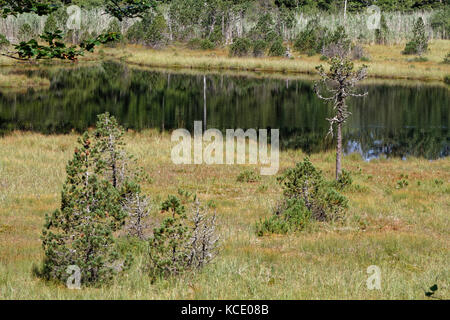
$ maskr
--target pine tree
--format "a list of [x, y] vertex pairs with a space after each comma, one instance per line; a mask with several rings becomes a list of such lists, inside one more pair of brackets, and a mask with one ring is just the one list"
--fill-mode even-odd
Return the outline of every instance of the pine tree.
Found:
[[386, 19], [384, 15], [381, 15], [380, 22], [380, 28], [376, 29], [375, 32], [375, 39], [376, 43], [382, 45], [386, 45], [388, 42], [389, 33], [389, 29], [387, 25]]
[[102, 178], [104, 167], [97, 161], [99, 149], [93, 146], [89, 134], [85, 133], [79, 140], [79, 147], [75, 149], [73, 157], [69, 162], [66, 168], [67, 178], [62, 190], [61, 203], [61, 208], [47, 216], [42, 238], [45, 256], [43, 274], [48, 279], [54, 279], [65, 281], [69, 275], [65, 272], [68, 266], [75, 265], [81, 269], [81, 283], [87, 285], [111, 279], [117, 271], [128, 265], [129, 259], [120, 259], [119, 254], [114, 242], [113, 232], [119, 229], [127, 215], [120, 204], [120, 193], [110, 182]]
[[421, 55], [428, 50], [428, 38], [426, 34], [425, 25], [422, 18], [420, 16], [414, 25], [412, 39], [406, 44], [403, 54], [416, 54]]
[[106, 112], [106, 113], [99, 115], [94, 135], [95, 139], [95, 147], [98, 152], [96, 160], [98, 166], [101, 167], [103, 178], [110, 182], [113, 187], [120, 193], [120, 202], [123, 208], [127, 213], [126, 225], [125, 228], [130, 236], [134, 236], [143, 239], [144, 237], [144, 229], [148, 226], [145, 221], [149, 214], [151, 207], [149, 198], [142, 194], [140, 182], [148, 178], [142, 169], [136, 165], [135, 160], [132, 155], [128, 154], [125, 149], [125, 144], [123, 140], [125, 130], [120, 126], [115, 117]]
[[162, 212], [171, 215], [164, 219], [159, 227], [154, 229], [153, 237], [149, 239], [150, 273], [155, 276], [160, 276], [175, 275], [184, 271], [188, 268], [191, 249], [190, 245], [191, 233], [186, 223], [187, 219], [185, 208], [177, 197], [173, 196], [169, 196], [167, 200], [162, 203]]

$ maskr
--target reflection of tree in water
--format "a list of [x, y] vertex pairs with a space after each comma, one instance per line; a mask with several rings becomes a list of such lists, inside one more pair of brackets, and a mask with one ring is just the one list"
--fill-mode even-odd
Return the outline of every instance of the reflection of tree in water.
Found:
[[[80, 131], [95, 124], [97, 114], [108, 111], [118, 117], [125, 127], [137, 130], [148, 128], [158, 128], [162, 130], [171, 130], [179, 128], [193, 129], [193, 121], [204, 119], [204, 75], [187, 75], [131, 69], [122, 64], [106, 62], [98, 66], [80, 67], [65, 69], [51, 69], [29, 72], [51, 79], [51, 89], [46, 91], [29, 90], [25, 93], [0, 93], [0, 133], [17, 129], [53, 133], [69, 132], [73, 129]], [[240, 76], [206, 75], [207, 100], [207, 127], [224, 130], [230, 128], [280, 129], [280, 145], [284, 148], [300, 148], [309, 153], [325, 150], [332, 148], [331, 140], [326, 138], [328, 125], [325, 119], [330, 115], [330, 109], [318, 100], [312, 90], [312, 82], [300, 80], [259, 79]], [[448, 155], [449, 143], [449, 90], [441, 87], [411, 87], [374, 85], [366, 87], [370, 94], [365, 100], [350, 101], [350, 109], [353, 114], [344, 130], [344, 141], [355, 141], [362, 154], [369, 155], [372, 151], [377, 155], [383, 151], [396, 156], [411, 154], [435, 158], [441, 155]]]

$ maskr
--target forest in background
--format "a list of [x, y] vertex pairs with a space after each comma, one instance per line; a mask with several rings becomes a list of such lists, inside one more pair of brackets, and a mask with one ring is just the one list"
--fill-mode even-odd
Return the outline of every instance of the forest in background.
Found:
[[[372, 30], [367, 27], [367, 20], [370, 15], [366, 8], [375, 3], [381, 10], [382, 20], [380, 28], [385, 28], [386, 43], [396, 43], [409, 39], [415, 23], [420, 16], [424, 20], [426, 31], [431, 39], [448, 39], [450, 34], [450, 7], [446, 0], [432, 0], [426, 1], [410, 0], [350, 1], [334, 0], [268, 0], [264, 1], [228, 0], [186, 0], [158, 1], [157, 8], [146, 13], [143, 18], [118, 20], [105, 14], [100, 0], [68, 1], [58, 10], [49, 16], [40, 17], [34, 14], [26, 14], [0, 19], [0, 32], [12, 43], [16, 43], [34, 38], [45, 31], [63, 30], [68, 42], [77, 43], [106, 31], [121, 32], [128, 43], [137, 43], [159, 48], [171, 43], [182, 42], [187, 43], [198, 39], [206, 40], [196, 45], [194, 41], [190, 44], [201, 49], [208, 49], [233, 43], [234, 39], [243, 37], [264, 38], [269, 34], [287, 41], [294, 41], [299, 34], [308, 27], [309, 22], [316, 19], [321, 27], [333, 30], [344, 23], [346, 31], [351, 39], [364, 43], [375, 42], [376, 30]], [[75, 31], [67, 29], [66, 23], [68, 16], [66, 9], [71, 4], [79, 5], [82, 9], [81, 22], [81, 29]]]

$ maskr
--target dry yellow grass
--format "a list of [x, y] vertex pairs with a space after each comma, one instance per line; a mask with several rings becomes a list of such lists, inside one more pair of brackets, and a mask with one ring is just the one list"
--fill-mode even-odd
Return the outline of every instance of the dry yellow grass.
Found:
[[[249, 57], [237, 58], [229, 57], [226, 49], [220, 49], [205, 51], [189, 50], [180, 46], [172, 46], [161, 50], [157, 50], [136, 46], [128, 46], [120, 48], [103, 48], [105, 56], [120, 58], [124, 61], [142, 66], [154, 67], [187, 68], [210, 70], [227, 70], [261, 72], [281, 72], [285, 74], [298, 73], [316, 74], [315, 67], [320, 64], [326, 64], [318, 55], [309, 57], [304, 55], [295, 54], [294, 59], [278, 58], [274, 57], [254, 58]], [[430, 43], [430, 49], [423, 57], [429, 61], [421, 62], [412, 61], [416, 56], [406, 56], [401, 54], [405, 44], [391, 45], [393, 46], [371, 45], [365, 47], [370, 57], [370, 61], [364, 62], [355, 62], [356, 67], [366, 63], [369, 67], [369, 76], [375, 78], [407, 79], [418, 80], [435, 80], [442, 81], [445, 75], [450, 74], [450, 66], [441, 63], [446, 55], [450, 50], [450, 40], [438, 40]]]
[[[423, 299], [425, 289], [436, 283], [439, 287], [436, 297], [450, 299], [450, 272], [448, 262], [450, 258], [450, 162], [448, 158], [435, 161], [411, 158], [406, 161], [398, 159], [365, 162], [357, 155], [345, 156], [344, 167], [352, 172], [355, 187], [345, 192], [351, 203], [347, 218], [342, 224], [314, 225], [311, 231], [288, 236], [256, 237], [254, 230], [255, 222], [269, 215], [271, 206], [281, 194], [274, 177], [265, 177], [258, 183], [237, 183], [236, 178], [241, 171], [255, 166], [241, 166], [173, 165], [170, 159], [171, 144], [169, 135], [150, 131], [126, 134], [127, 148], [139, 159], [139, 163], [153, 179], [153, 183], [143, 185], [144, 190], [157, 202], [181, 188], [197, 193], [202, 201], [212, 200], [216, 203], [222, 238], [222, 250], [217, 260], [199, 273], [158, 281], [152, 284], [149, 278], [142, 270], [142, 255], [137, 255], [134, 267], [111, 285], [77, 291], [69, 290], [62, 285], [47, 283], [34, 276], [32, 272], [33, 265], [39, 265], [42, 259], [41, 243], [39, 239], [45, 213], [58, 208], [61, 187], [65, 177], [64, 167], [76, 144], [77, 135], [46, 135], [16, 132], [0, 139], [0, 299], [202, 299]], [[334, 157], [332, 152], [311, 155], [311, 160], [331, 179], [333, 175]], [[366, 289], [367, 268], [371, 265], [378, 265], [382, 272], [382, 291]], [[301, 151], [288, 150], [281, 153], [280, 164], [282, 170], [303, 159], [304, 155]], [[401, 175], [408, 175], [409, 186], [397, 190], [396, 185]], [[158, 209], [152, 216], [158, 221]]]
[[18, 89], [23, 88], [25, 89], [31, 87], [49, 87], [51, 82], [47, 79], [36, 77], [29, 78], [25, 75], [9, 74], [0, 74], [0, 88], [16, 88]]

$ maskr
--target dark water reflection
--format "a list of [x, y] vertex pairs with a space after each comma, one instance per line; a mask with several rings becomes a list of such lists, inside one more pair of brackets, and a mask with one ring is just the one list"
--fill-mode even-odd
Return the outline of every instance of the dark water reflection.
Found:
[[[137, 130], [148, 128], [159, 128], [163, 130], [182, 128], [192, 129], [194, 120], [203, 120], [205, 116], [204, 103], [204, 76], [148, 71], [130, 68], [118, 63], [106, 62], [100, 65], [67, 69], [47, 69], [43, 71], [28, 71], [51, 79], [51, 89], [38, 91], [30, 90], [24, 93], [0, 92], [0, 133], [6, 133], [12, 130], [30, 130], [45, 133], [65, 133], [73, 129], [81, 131], [95, 124], [97, 114], [108, 111], [117, 116], [125, 127]], [[352, 115], [345, 127], [344, 138], [347, 153], [358, 152], [368, 159], [384, 156], [405, 157], [409, 155], [422, 156], [431, 159], [448, 156], [450, 151], [449, 127], [450, 123], [450, 96], [448, 86], [404, 85], [398, 84], [375, 84], [361, 86], [370, 93], [365, 99], [356, 99], [349, 102]], [[331, 113], [331, 108], [316, 98], [312, 90], [313, 82], [305, 80], [285, 80], [252, 78], [240, 76], [206, 75], [206, 120], [208, 128], [226, 129], [231, 128], [280, 128], [281, 146], [285, 148], [300, 148], [310, 153], [322, 151], [333, 147], [332, 141], [325, 138], [328, 130], [326, 119]]]

